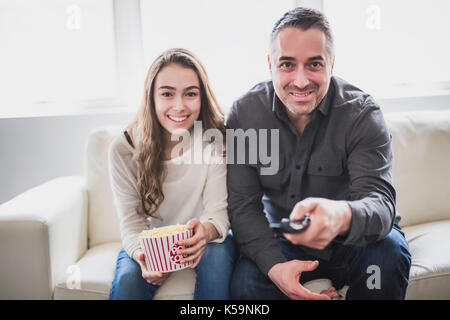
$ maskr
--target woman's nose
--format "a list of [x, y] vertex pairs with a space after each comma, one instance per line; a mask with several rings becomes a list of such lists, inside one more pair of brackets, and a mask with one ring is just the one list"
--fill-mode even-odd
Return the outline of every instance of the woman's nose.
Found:
[[175, 111], [181, 111], [185, 109], [184, 102], [182, 97], [177, 96], [174, 100], [174, 103], [172, 107]]

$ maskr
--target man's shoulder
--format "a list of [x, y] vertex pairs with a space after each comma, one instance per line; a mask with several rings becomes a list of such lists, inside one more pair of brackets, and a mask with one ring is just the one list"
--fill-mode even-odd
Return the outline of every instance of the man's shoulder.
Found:
[[243, 95], [234, 101], [227, 118], [227, 122], [239, 120], [241, 122], [256, 121], [256, 124], [263, 117], [272, 116], [271, 112], [273, 103], [274, 91], [272, 81], [266, 81], [258, 83], [254, 86]]
[[370, 94], [364, 91], [358, 87], [354, 85], [339, 77], [333, 76], [332, 80], [335, 90], [333, 105], [334, 108], [338, 108], [347, 107], [355, 112], [359, 112], [366, 108], [370, 108], [372, 107], [379, 108], [378, 105]]
[[386, 129], [386, 125], [384, 121], [382, 110], [378, 104], [372, 96], [357, 87], [342, 79], [333, 76], [333, 82], [335, 90], [334, 101], [332, 105], [331, 115], [335, 120], [335, 122], [340, 124], [340, 130], [350, 130], [359, 136], [376, 134]]
[[274, 90], [272, 81], [268, 80], [270, 81], [264, 81], [259, 83], [255, 85], [251, 88], [244, 94], [235, 101], [241, 103], [252, 101], [254, 99], [272, 99], [272, 97]]

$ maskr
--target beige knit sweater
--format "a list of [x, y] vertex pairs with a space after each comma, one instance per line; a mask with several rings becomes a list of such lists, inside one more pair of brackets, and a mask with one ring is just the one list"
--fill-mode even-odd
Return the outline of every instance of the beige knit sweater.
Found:
[[140, 247], [138, 235], [142, 230], [150, 228], [178, 224], [184, 224], [189, 220], [195, 217], [199, 218], [201, 222], [211, 222], [218, 231], [219, 237], [213, 242], [222, 242], [227, 235], [230, 226], [227, 211], [226, 166], [224, 158], [219, 164], [212, 161], [195, 164], [179, 163], [185, 161], [193, 156], [193, 152], [203, 152], [203, 156], [213, 155], [213, 146], [201, 141], [202, 151], [191, 148], [181, 156], [164, 162], [167, 169], [167, 176], [163, 183], [164, 200], [159, 208], [158, 213], [162, 219], [151, 218], [147, 219], [137, 213], [137, 208], [140, 202], [140, 197], [137, 183], [139, 164], [131, 159], [136, 151], [127, 141], [123, 133], [113, 140], [109, 150], [109, 162], [110, 178], [115, 206], [119, 218], [122, 243], [123, 247], [131, 258], [134, 251]]

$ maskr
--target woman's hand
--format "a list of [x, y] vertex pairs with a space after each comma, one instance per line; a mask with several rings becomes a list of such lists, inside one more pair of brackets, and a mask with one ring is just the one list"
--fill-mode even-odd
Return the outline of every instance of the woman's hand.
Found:
[[171, 274], [172, 273], [153, 272], [148, 270], [146, 265], [144, 252], [140, 249], [138, 249], [134, 251], [133, 256], [132, 258], [140, 265], [142, 273], [142, 277], [150, 284], [156, 285], [160, 286]]
[[182, 259], [180, 263], [185, 263], [191, 261], [195, 262], [190, 266], [190, 270], [196, 267], [200, 261], [204, 253], [207, 244], [211, 241], [217, 238], [219, 235], [216, 229], [213, 224], [208, 222], [202, 224], [197, 217], [188, 221], [186, 225], [186, 229], [194, 231], [194, 235], [189, 239], [183, 240], [178, 241], [178, 245], [186, 247], [183, 249], [179, 249], [176, 253], [183, 255], [187, 255], [187, 257]]

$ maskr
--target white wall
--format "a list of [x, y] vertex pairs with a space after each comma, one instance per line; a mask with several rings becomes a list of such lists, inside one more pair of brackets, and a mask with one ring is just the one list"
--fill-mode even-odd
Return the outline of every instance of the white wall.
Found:
[[7, 201], [16, 195], [55, 177], [71, 175], [84, 175], [84, 152], [88, 134], [92, 129], [106, 125], [116, 125], [125, 126], [133, 117], [134, 113], [111, 113], [109, 114], [99, 114], [16, 118], [0, 119], [0, 203]]

